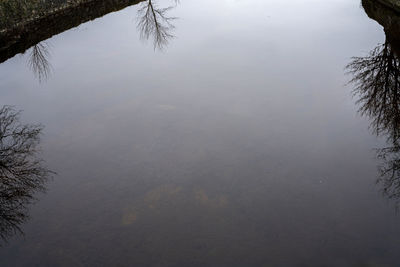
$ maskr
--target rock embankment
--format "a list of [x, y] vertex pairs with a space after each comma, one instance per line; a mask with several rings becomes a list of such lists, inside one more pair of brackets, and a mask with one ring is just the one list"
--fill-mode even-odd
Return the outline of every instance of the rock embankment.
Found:
[[397, 12], [390, 8], [386, 5], [379, 3], [382, 1], [387, 1], [385, 0], [362, 0], [362, 5], [368, 16], [372, 19], [378, 22], [383, 27], [387, 37], [391, 39], [400, 40], [400, 13]]
[[375, 1], [379, 2], [384, 5], [395, 10], [395, 11], [400, 12], [400, 0], [377, 0]]
[[0, 63], [10, 58], [19, 53], [22, 53], [26, 50], [42, 41], [62, 32], [75, 27], [83, 23], [105, 15], [111, 12], [117, 11], [129, 6], [136, 4], [145, 0], [75, 0], [66, 2], [71, 4], [65, 4], [56, 9], [52, 9], [39, 16], [18, 23], [6, 28], [0, 29]]

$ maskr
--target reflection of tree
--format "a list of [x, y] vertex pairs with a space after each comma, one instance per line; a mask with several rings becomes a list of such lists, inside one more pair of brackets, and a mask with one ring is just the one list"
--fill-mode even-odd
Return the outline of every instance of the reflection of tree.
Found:
[[158, 48], [161, 49], [168, 44], [169, 40], [174, 37], [171, 32], [174, 28], [172, 21], [176, 19], [175, 17], [170, 17], [166, 14], [173, 8], [172, 6], [164, 8], [158, 8], [156, 4], [152, 0], [148, 0], [138, 9], [138, 21], [137, 28], [139, 29], [142, 39], [148, 39], [153, 36], [153, 42], [154, 48]]
[[400, 16], [392, 10], [381, 4], [377, 1], [369, 0], [362, 0], [362, 5], [365, 11], [370, 18], [375, 20], [383, 26], [386, 36], [386, 42], [378, 46], [370, 52], [368, 56], [353, 58], [352, 62], [347, 66], [348, 71], [354, 76], [351, 81], [355, 86], [354, 94], [358, 99], [357, 103], [360, 105], [360, 113], [371, 118], [371, 128], [378, 135], [386, 136], [387, 140], [388, 146], [377, 150], [378, 158], [382, 160], [378, 182], [383, 185], [383, 191], [388, 197], [393, 198], [400, 199], [400, 55], [400, 41], [399, 36]]
[[358, 99], [357, 103], [360, 105], [360, 113], [371, 118], [371, 127], [376, 134], [386, 136], [389, 146], [378, 150], [378, 156], [383, 162], [380, 168], [381, 175], [378, 181], [384, 186], [384, 192], [388, 197], [393, 198], [400, 197], [400, 59], [394, 48], [390, 42], [386, 41], [384, 45], [380, 45], [373, 49], [368, 56], [354, 58], [347, 68], [353, 76], [351, 82], [355, 84], [354, 94]]
[[48, 58], [50, 55], [48, 48], [46, 44], [42, 42], [33, 46], [31, 49], [30, 56], [28, 63], [29, 66], [35, 75], [39, 80], [40, 81], [46, 80], [48, 77], [50, 73], [51, 66], [48, 60]]
[[384, 148], [378, 150], [378, 156], [383, 162], [380, 168], [380, 179], [377, 180], [383, 185], [384, 194], [390, 198], [396, 198], [396, 199], [400, 198], [400, 144], [396, 144], [390, 147]]
[[378, 46], [370, 52], [369, 56], [363, 57], [356, 57], [346, 68], [354, 75], [352, 81], [356, 86], [354, 93], [359, 96], [358, 102], [361, 106], [360, 111], [363, 115], [366, 115], [372, 118], [372, 126], [377, 134], [388, 134], [394, 143], [399, 139], [400, 127], [400, 62], [399, 58], [392, 49], [390, 44], [388, 42]]
[[19, 122], [19, 112], [15, 112], [11, 107], [7, 106], [0, 109], [0, 238], [5, 240], [12, 235], [19, 232], [22, 233], [19, 225], [28, 219], [27, 206], [33, 202], [35, 192], [44, 190], [44, 184], [51, 172], [43, 166], [43, 162], [38, 158], [37, 149], [40, 139], [40, 135], [43, 128], [39, 125], [24, 125]]

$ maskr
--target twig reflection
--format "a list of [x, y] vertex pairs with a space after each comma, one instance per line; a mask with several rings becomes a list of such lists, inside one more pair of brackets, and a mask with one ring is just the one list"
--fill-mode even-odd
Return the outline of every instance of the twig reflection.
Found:
[[15, 111], [11, 106], [5, 106], [0, 109], [0, 238], [5, 241], [11, 236], [17, 233], [22, 233], [20, 225], [28, 219], [28, 212], [27, 205], [34, 203], [34, 196], [37, 191], [44, 191], [44, 185], [48, 178], [53, 173], [43, 166], [43, 162], [38, 156], [38, 148], [42, 126], [38, 125], [24, 125], [19, 122], [20, 113]]
[[378, 181], [383, 187], [383, 193], [390, 198], [400, 199], [400, 57], [396, 51], [400, 51], [392, 43], [387, 40], [384, 44], [379, 45], [370, 52], [368, 56], [362, 57], [355, 57], [347, 67], [348, 72], [353, 75], [351, 82], [355, 85], [354, 94], [357, 98], [357, 102], [360, 106], [359, 111], [361, 114], [370, 118], [371, 122], [370, 126], [376, 135], [387, 137], [388, 147], [377, 149], [377, 157], [381, 159], [380, 174]]
[[48, 59], [50, 56], [48, 45], [46, 43], [42, 42], [33, 46], [30, 51], [29, 59], [28, 61], [28, 65], [40, 82], [46, 80], [49, 76], [51, 72], [51, 65]]
[[390, 43], [386, 41], [384, 45], [379, 45], [371, 51], [369, 55], [365, 57], [355, 57], [347, 67], [349, 71], [353, 76], [351, 82], [356, 85], [354, 93], [358, 98], [357, 102], [360, 106], [359, 111], [372, 119], [371, 125], [376, 134], [383, 134], [388, 136], [392, 142], [397, 142], [400, 136], [400, 111], [399, 107], [400, 103], [400, 61], [398, 56], [393, 50]]
[[[140, 32], [141, 38], [147, 40], [153, 37], [153, 45], [155, 50], [157, 48], [162, 49], [168, 44], [170, 39], [174, 38], [174, 36], [171, 32], [173, 31], [175, 27], [172, 23], [176, 18], [174, 17], [169, 17], [167, 13], [175, 6], [171, 6], [164, 8], [159, 8], [156, 3], [152, 0], [148, 0], [142, 4], [138, 11], [138, 20], [137, 27]], [[176, 5], [179, 1], [175, 1]]]

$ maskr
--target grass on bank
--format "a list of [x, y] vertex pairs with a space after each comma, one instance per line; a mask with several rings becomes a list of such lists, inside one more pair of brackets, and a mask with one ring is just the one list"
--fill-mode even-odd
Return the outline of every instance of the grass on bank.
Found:
[[60, 7], [66, 4], [71, 3], [77, 2], [80, 0], [0, 0], [0, 30], [11, 28], [18, 24], [28, 20], [45, 14], [52, 10]]

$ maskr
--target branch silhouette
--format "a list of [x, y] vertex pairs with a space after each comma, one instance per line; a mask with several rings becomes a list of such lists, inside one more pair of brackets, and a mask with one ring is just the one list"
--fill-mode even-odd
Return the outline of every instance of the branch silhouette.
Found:
[[360, 107], [359, 112], [363, 115], [369, 116], [372, 120], [371, 126], [377, 135], [388, 135], [392, 142], [397, 142], [400, 136], [400, 111], [399, 107], [400, 103], [400, 59], [393, 50], [389, 42], [386, 41], [384, 45], [379, 45], [371, 51], [369, 55], [365, 57], [355, 57], [350, 64], [346, 67], [353, 76], [351, 83], [355, 84], [354, 95], [358, 97], [357, 103]]
[[356, 86], [352, 94], [358, 98], [357, 103], [360, 106], [359, 111], [363, 116], [367, 116], [371, 121], [370, 126], [373, 132], [379, 136], [385, 136], [389, 145], [388, 147], [377, 149], [377, 156], [382, 162], [379, 167], [380, 177], [377, 182], [383, 185], [383, 192], [388, 198], [400, 199], [400, 58], [396, 52], [397, 51], [390, 42], [386, 40], [384, 44], [379, 45], [370, 52], [368, 56], [353, 58], [351, 63], [346, 66], [347, 70], [353, 77], [350, 82]]
[[45, 191], [44, 184], [53, 172], [43, 166], [43, 162], [38, 156], [38, 147], [40, 140], [40, 135], [43, 128], [41, 125], [24, 125], [19, 122], [20, 112], [16, 112], [11, 106], [5, 106], [0, 109], [0, 238], [5, 241], [11, 236], [17, 233], [22, 233], [20, 225], [29, 218], [27, 206], [35, 201], [34, 194], [39, 191]]
[[51, 65], [48, 59], [50, 56], [50, 54], [47, 43], [42, 42], [33, 46], [30, 51], [29, 59], [28, 61], [28, 65], [36, 77], [38, 78], [39, 82], [46, 81], [49, 76], [51, 72]]
[[[161, 50], [165, 47], [174, 36], [171, 32], [173, 31], [175, 27], [172, 23], [176, 18], [174, 17], [170, 17], [166, 14], [175, 7], [171, 6], [164, 8], [158, 8], [156, 4], [151, 0], [142, 3], [138, 11], [138, 20], [137, 27], [140, 33], [141, 39], [147, 40], [153, 37], [153, 43], [154, 49], [158, 48]], [[176, 5], [179, 1], [175, 1]]]
[[381, 161], [379, 168], [379, 176], [377, 183], [381, 184], [383, 188], [383, 193], [389, 198], [396, 199], [398, 205], [400, 202], [400, 55], [400, 40], [399, 36], [400, 24], [400, 16], [392, 10], [382, 5], [376, 1], [368, 0], [362, 0], [362, 5], [367, 15], [383, 26], [386, 37], [385, 43], [379, 45], [370, 51], [369, 55], [362, 57], [354, 57], [346, 67], [349, 74], [354, 75], [350, 82], [354, 84], [355, 88], [353, 93], [357, 100], [360, 114], [369, 118], [371, 122], [370, 127], [376, 135], [385, 137], [387, 142], [387, 147], [377, 149], [377, 156]]

